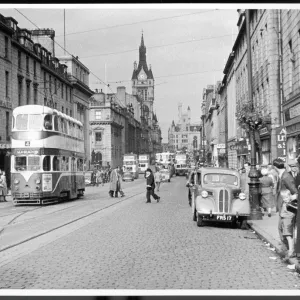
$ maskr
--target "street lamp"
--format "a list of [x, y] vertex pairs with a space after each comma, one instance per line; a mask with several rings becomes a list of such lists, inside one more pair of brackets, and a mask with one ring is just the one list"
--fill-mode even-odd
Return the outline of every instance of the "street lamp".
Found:
[[[255, 132], [260, 124], [258, 120], [253, 119], [249, 121], [249, 131], [251, 147], [251, 166], [249, 174], [250, 181], [249, 186], [249, 198], [251, 209], [250, 215], [250, 219], [255, 220], [262, 220], [262, 213], [259, 207], [259, 187], [260, 183], [258, 177], [258, 171], [256, 167], [256, 151], [255, 136]], [[250, 10], [246, 9], [246, 27], [247, 49], [247, 59], [248, 81], [248, 90], [249, 100], [252, 107], [252, 112], [254, 112], [254, 104], [252, 94], [252, 68], [251, 51], [250, 28]]]

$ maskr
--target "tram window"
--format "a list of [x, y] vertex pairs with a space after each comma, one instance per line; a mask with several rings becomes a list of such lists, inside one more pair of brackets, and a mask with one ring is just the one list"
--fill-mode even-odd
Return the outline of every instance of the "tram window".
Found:
[[61, 132], [64, 133], [65, 133], [65, 128], [64, 124], [65, 126], [63, 118], [60, 119], [61, 125]]
[[70, 121], [69, 123], [69, 135], [72, 136], [73, 136], [73, 125]]
[[69, 128], [69, 122], [66, 120], [65, 123], [66, 133], [68, 136], [70, 131]]
[[71, 169], [72, 171], [76, 171], [76, 164], [75, 159], [76, 158], [72, 157], [71, 162]]
[[60, 171], [60, 162], [59, 157], [55, 156], [53, 158], [53, 171]]
[[27, 157], [23, 156], [25, 157], [16, 156], [18, 157], [15, 157], [15, 167], [16, 171], [26, 171], [27, 169]]
[[77, 162], [77, 171], [83, 171], [83, 160], [82, 159], [78, 159]]
[[43, 170], [46, 171], [50, 171], [51, 169], [51, 160], [50, 156], [45, 156], [43, 159]]
[[47, 130], [52, 130], [53, 126], [52, 128], [52, 115], [46, 115], [44, 118], [44, 128]]
[[31, 114], [33, 115], [29, 115], [29, 130], [40, 130], [42, 126], [42, 115], [38, 114]]
[[61, 119], [62, 118], [58, 117], [58, 131], [61, 132], [62, 132], [62, 125], [61, 127], [62, 123], [61, 125]]
[[56, 116], [54, 116], [54, 129], [55, 131], [59, 131], [58, 122], [58, 117]]
[[35, 171], [40, 170], [40, 156], [28, 156], [28, 165], [27, 170], [30, 171]]
[[16, 129], [19, 130], [27, 130], [28, 124], [28, 114], [19, 114], [21, 115], [17, 115], [16, 120]]
[[66, 171], [69, 171], [69, 157], [65, 157], [65, 161]]
[[15, 118], [16, 117], [12, 116], [12, 128], [15, 128]]

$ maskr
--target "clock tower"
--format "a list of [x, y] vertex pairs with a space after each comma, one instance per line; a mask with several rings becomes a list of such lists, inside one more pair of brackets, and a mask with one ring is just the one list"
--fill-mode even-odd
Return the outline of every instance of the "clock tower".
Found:
[[140, 47], [139, 48], [139, 63], [134, 62], [134, 68], [132, 76], [132, 95], [139, 95], [140, 99], [142, 99], [143, 103], [142, 109], [142, 113], [148, 122], [149, 125], [152, 125], [153, 121], [153, 113], [154, 91], [154, 80], [150, 64], [149, 69], [148, 68], [146, 60], [146, 48], [144, 44], [144, 39], [142, 34]]

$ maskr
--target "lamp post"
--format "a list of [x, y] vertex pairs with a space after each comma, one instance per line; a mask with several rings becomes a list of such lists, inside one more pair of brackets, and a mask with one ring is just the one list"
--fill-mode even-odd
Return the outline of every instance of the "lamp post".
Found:
[[[251, 209], [250, 215], [250, 219], [255, 220], [262, 220], [262, 213], [259, 208], [259, 187], [260, 183], [258, 179], [258, 171], [256, 167], [256, 152], [255, 135], [255, 131], [258, 126], [258, 121], [252, 120], [249, 124], [249, 130], [251, 149], [251, 166], [249, 174], [250, 181], [249, 186], [249, 197]], [[248, 81], [248, 92], [249, 100], [251, 104], [252, 108], [252, 112], [254, 112], [254, 106], [252, 94], [252, 68], [251, 51], [250, 28], [250, 10], [246, 8], [246, 27], [247, 49], [247, 59]]]

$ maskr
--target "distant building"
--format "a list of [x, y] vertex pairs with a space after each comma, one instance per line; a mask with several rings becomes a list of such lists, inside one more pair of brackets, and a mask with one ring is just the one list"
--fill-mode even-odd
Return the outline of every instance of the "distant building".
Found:
[[187, 108], [187, 112], [185, 113], [182, 112], [182, 105], [183, 104], [179, 103], [178, 108], [178, 119], [175, 125], [174, 119], [168, 131], [168, 142], [170, 150], [173, 151], [182, 150], [195, 151], [199, 153], [200, 149], [201, 142], [200, 129], [201, 128], [200, 121], [191, 123], [191, 111], [190, 107]]
[[90, 114], [89, 118], [90, 132], [90, 157], [91, 163], [90, 168], [112, 166], [110, 167], [122, 166], [123, 162], [123, 155], [130, 152], [137, 154], [143, 153], [141, 150], [141, 116], [140, 112], [141, 108], [141, 104], [137, 96], [133, 95], [127, 94], [124, 87], [118, 87], [116, 94], [105, 94], [101, 91], [96, 90], [96, 93], [90, 98]]
[[146, 58], [146, 47], [145, 47], [143, 34], [142, 34], [140, 47], [139, 48], [139, 63], [134, 62], [134, 68], [131, 79], [132, 83], [132, 94], [138, 96], [141, 102], [141, 119], [142, 133], [141, 152], [145, 154], [150, 154], [151, 159], [154, 160], [155, 158], [155, 154], [161, 152], [162, 148], [162, 138], [161, 131], [157, 117], [153, 110], [154, 100], [154, 77], [152, 72], [151, 65], [148, 69]]

